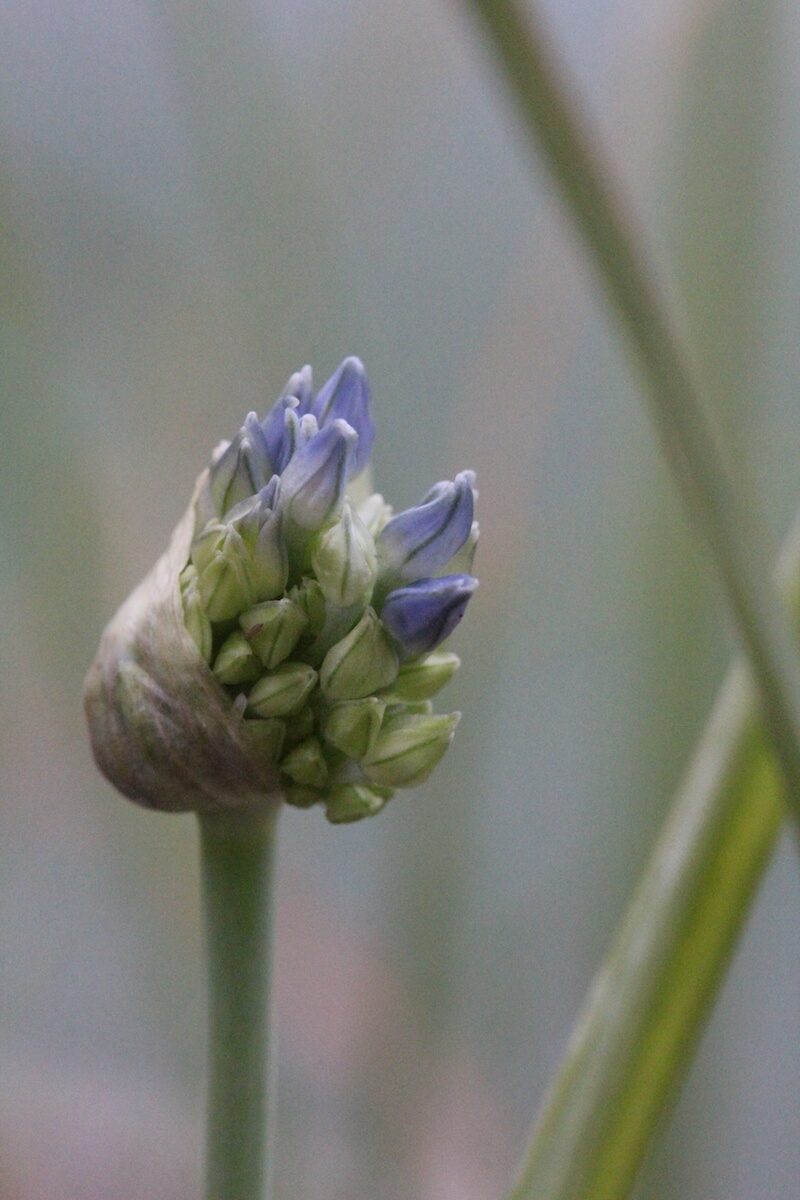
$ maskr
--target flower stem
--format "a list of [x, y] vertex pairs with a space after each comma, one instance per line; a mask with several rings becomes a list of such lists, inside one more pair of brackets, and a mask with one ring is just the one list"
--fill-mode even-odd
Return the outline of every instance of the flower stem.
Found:
[[719, 449], [671, 314], [665, 308], [633, 223], [607, 173], [565, 82], [564, 70], [556, 63], [530, 6], [518, 0], [471, 0], [490, 36], [531, 137], [542, 152], [577, 228], [584, 238], [606, 290], [624, 324], [645, 379], [653, 417], [675, 479], [708, 544], [722, 580], [759, 691], [765, 715], [788, 786], [787, 799], [796, 818], [800, 821], [800, 660], [788, 621], [770, 585], [768, 541], [758, 528]]
[[206, 1166], [206, 1200], [265, 1200], [269, 1193], [269, 1124], [270, 1090], [269, 1065], [272, 895], [276, 813], [200, 815], [201, 876], [204, 902], [209, 984], [209, 1031]]

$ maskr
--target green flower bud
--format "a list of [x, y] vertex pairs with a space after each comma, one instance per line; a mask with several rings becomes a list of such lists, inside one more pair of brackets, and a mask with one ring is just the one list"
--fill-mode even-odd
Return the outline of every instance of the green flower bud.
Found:
[[246, 718], [245, 726], [250, 736], [264, 754], [274, 763], [278, 763], [284, 747], [286, 732], [286, 722], [276, 718], [261, 719], [257, 718]]
[[217, 553], [222, 547], [227, 529], [225, 525], [216, 520], [211, 520], [195, 537], [191, 546], [191, 561], [199, 574], [209, 565]]
[[407, 663], [401, 667], [395, 680], [382, 694], [388, 704], [413, 702], [430, 698], [446, 685], [460, 665], [460, 660], [455, 653], [444, 651], [434, 651], [423, 658]]
[[309, 636], [315, 636], [321, 633], [325, 625], [326, 619], [326, 600], [319, 583], [314, 579], [306, 577], [301, 584], [290, 589], [288, 595], [303, 611], [309, 623], [306, 631]]
[[288, 577], [288, 557], [283, 535], [283, 525], [281, 513], [264, 504], [265, 500], [274, 501], [275, 488], [270, 486], [240, 505], [229, 514], [229, 523], [240, 535], [249, 553], [249, 564], [254, 593], [258, 600], [274, 599], [283, 593]]
[[302, 663], [283, 663], [263, 677], [254, 685], [248, 697], [247, 708], [248, 713], [262, 717], [286, 717], [298, 712], [303, 706], [316, 686], [318, 676], [314, 669]]
[[284, 752], [308, 738], [315, 731], [316, 723], [315, 712], [309, 704], [297, 711], [286, 722], [286, 735], [284, 745]]
[[442, 758], [450, 743], [461, 713], [447, 715], [404, 715], [388, 716], [371, 750], [361, 761], [361, 770], [371, 783], [393, 787], [411, 787], [423, 782]]
[[281, 763], [281, 770], [295, 782], [304, 786], [323, 789], [328, 780], [328, 766], [320, 743], [317, 738], [311, 737], [300, 743], [288, 752]]
[[190, 563], [182, 573], [180, 579], [184, 619], [186, 628], [196, 645], [205, 662], [210, 663], [213, 651], [213, 633], [211, 625], [202, 603], [197, 584], [197, 571]]
[[433, 712], [433, 703], [429, 700], [408, 702], [396, 705], [387, 706], [387, 713], [392, 716], [396, 715], [411, 714], [429, 714]]
[[326, 817], [332, 824], [349, 823], [375, 814], [381, 810], [394, 793], [393, 788], [356, 784], [341, 784], [331, 789], [326, 802]]
[[369, 600], [377, 572], [377, 561], [373, 537], [346, 501], [339, 520], [320, 535], [312, 554], [312, 567], [325, 597], [329, 602], [345, 607]]
[[367, 608], [362, 618], [349, 634], [331, 648], [326, 655], [320, 669], [320, 687], [328, 700], [355, 699], [367, 696], [389, 685], [397, 675], [399, 665], [397, 656], [385, 631], [373, 609]]
[[[250, 607], [258, 598], [253, 577], [251, 558], [245, 543], [236, 529], [228, 525], [225, 530], [218, 549], [212, 554], [209, 561], [198, 573], [198, 592], [211, 622], [225, 621], [236, 617], [242, 610]], [[200, 557], [204, 560], [207, 547], [203, 547], [203, 552]]]
[[303, 785], [292, 783], [285, 788], [284, 797], [286, 803], [295, 807], [303, 809], [308, 809], [325, 799], [325, 793], [314, 788]]
[[329, 709], [322, 725], [323, 736], [335, 747], [350, 758], [360, 759], [370, 750], [379, 731], [385, 710], [385, 701], [372, 696], [357, 700], [338, 702]]
[[244, 637], [253, 653], [257, 655], [264, 667], [272, 669], [286, 659], [291, 653], [308, 623], [308, 618], [300, 607], [287, 597], [258, 604], [241, 615], [239, 621]]
[[259, 660], [253, 653], [244, 635], [238, 630], [229, 635], [220, 649], [212, 668], [215, 676], [221, 684], [231, 686], [244, 684], [253, 682], [259, 678], [263, 670], [262, 665]]

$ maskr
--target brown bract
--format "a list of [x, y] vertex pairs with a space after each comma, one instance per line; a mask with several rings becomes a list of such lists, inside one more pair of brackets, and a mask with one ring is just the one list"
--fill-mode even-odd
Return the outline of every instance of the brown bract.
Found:
[[171, 812], [193, 811], [208, 813], [238, 810], [269, 811], [282, 799], [276, 770], [251, 737], [248, 727], [203, 660], [184, 623], [179, 577], [187, 562], [194, 531], [195, 500], [206, 479], [206, 471], [199, 477], [191, 504], [174, 531], [168, 549], [116, 613], [102, 635], [99, 650], [86, 678], [84, 700], [94, 757], [100, 770], [124, 795], [146, 807]]

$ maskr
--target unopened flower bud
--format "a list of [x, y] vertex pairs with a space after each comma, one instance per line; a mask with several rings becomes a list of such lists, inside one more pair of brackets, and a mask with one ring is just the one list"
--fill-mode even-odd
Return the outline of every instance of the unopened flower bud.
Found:
[[375, 814], [381, 810], [394, 793], [394, 788], [357, 784], [342, 784], [332, 788], [326, 800], [326, 817], [333, 824], [350, 823]]
[[211, 556], [207, 564], [198, 571], [198, 591], [207, 614], [212, 623], [231, 619], [244, 609], [251, 606], [257, 598], [252, 572], [251, 556], [242, 538], [235, 528], [227, 526], [218, 548]]
[[303, 612], [308, 620], [307, 633], [312, 637], [322, 632], [326, 621], [326, 599], [319, 584], [315, 579], [305, 578], [301, 584], [290, 589], [288, 595]]
[[219, 516], [224, 516], [231, 507], [257, 492], [264, 486], [273, 473], [267, 442], [262, 428], [255, 413], [250, 413], [240, 431], [210, 468], [209, 489], [215, 509]]
[[375, 436], [375, 427], [371, 412], [371, 391], [362, 362], [357, 357], [349, 357], [342, 362], [334, 374], [320, 389], [315, 401], [313, 409], [321, 429], [335, 419], [344, 419], [358, 434], [358, 443], [355, 451], [353, 473], [358, 474], [368, 462]]
[[309, 620], [301, 608], [290, 599], [282, 598], [261, 603], [248, 610], [240, 616], [239, 622], [248, 646], [266, 668], [272, 669], [287, 658], [295, 647]]
[[316, 728], [316, 720], [314, 711], [310, 705], [306, 705], [298, 711], [294, 713], [286, 721], [286, 733], [284, 745], [284, 752], [310, 737]]
[[311, 737], [300, 743], [286, 754], [281, 763], [281, 770], [296, 783], [309, 787], [321, 789], [325, 787], [328, 777], [328, 768], [322, 748], [317, 738]]
[[263, 753], [275, 764], [279, 762], [284, 746], [286, 734], [286, 722], [276, 718], [247, 718], [244, 723], [250, 738], [256, 742]]
[[443, 756], [451, 742], [454, 730], [460, 718], [460, 712], [448, 715], [404, 715], [388, 716], [370, 752], [361, 761], [361, 770], [371, 783], [392, 787], [413, 787], [424, 781]]
[[331, 648], [326, 655], [320, 669], [320, 687], [329, 700], [356, 699], [367, 696], [390, 684], [396, 676], [399, 664], [397, 656], [382, 625], [372, 608], [367, 608], [362, 618], [349, 634]]
[[213, 665], [213, 674], [222, 685], [235, 686], [253, 682], [259, 678], [262, 673], [262, 665], [255, 655], [243, 634], [237, 630], [229, 635], [221, 647]]
[[410, 582], [434, 576], [445, 567], [469, 537], [473, 519], [474, 501], [470, 479], [472, 473], [463, 472], [451, 483], [438, 484], [421, 504], [397, 515], [383, 528], [376, 540], [381, 579], [391, 587], [393, 582]]
[[253, 715], [263, 717], [286, 717], [301, 710], [317, 683], [317, 673], [313, 668], [301, 663], [283, 663], [263, 677], [253, 686], [248, 698], [247, 712]]
[[390, 593], [381, 607], [381, 620], [389, 633], [401, 645], [403, 658], [417, 658], [432, 651], [446, 639], [462, 618], [468, 603], [479, 582], [473, 577], [462, 575], [420, 580]]
[[475, 477], [470, 471], [434, 486], [414, 508], [396, 516], [379, 494], [367, 496], [366, 463], [374, 437], [369, 387], [361, 361], [349, 357], [315, 395], [310, 367], [294, 375], [262, 424], [251, 412], [233, 440], [219, 444], [164, 557], [108, 625], [86, 684], [86, 707], [96, 762], [121, 791], [149, 806], [172, 811], [267, 811], [282, 799], [305, 808], [322, 801], [333, 822], [353, 821], [380, 810], [396, 786], [420, 783], [444, 752], [457, 717], [434, 717], [430, 698], [455, 671], [456, 657], [431, 652], [454, 626], [475, 584], [466, 574], [478, 535], [473, 515]]
[[386, 705], [384, 700], [374, 696], [369, 696], [358, 700], [342, 701], [332, 705], [324, 719], [322, 730], [325, 738], [340, 751], [349, 757], [358, 760], [368, 753], [374, 743], [380, 728]]
[[335, 605], [348, 606], [369, 601], [377, 570], [374, 539], [346, 501], [339, 520], [320, 535], [312, 554], [312, 568], [326, 599]]
[[315, 788], [291, 782], [284, 790], [284, 799], [287, 804], [302, 809], [308, 809], [323, 801], [325, 797], [325, 792]]
[[347, 479], [352, 472], [353, 457], [358, 436], [344, 420], [336, 420], [323, 429], [293, 455], [282, 475], [281, 502], [292, 523], [306, 530], [317, 530], [335, 518], [340, 511]]
[[382, 697], [388, 704], [417, 702], [429, 699], [446, 685], [460, 665], [460, 658], [453, 652], [438, 650], [420, 659], [402, 665], [394, 682], [382, 693]]

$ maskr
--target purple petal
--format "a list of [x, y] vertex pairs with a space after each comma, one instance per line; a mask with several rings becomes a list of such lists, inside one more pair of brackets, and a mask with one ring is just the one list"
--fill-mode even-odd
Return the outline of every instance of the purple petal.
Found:
[[468, 603], [478, 584], [477, 578], [467, 575], [453, 575], [434, 579], [424, 579], [390, 593], [383, 604], [380, 614], [381, 621], [391, 636], [401, 644], [407, 658], [417, 658], [432, 651], [446, 639], [461, 619]]
[[321, 428], [338, 418], [343, 419], [358, 433], [359, 439], [353, 472], [358, 474], [368, 462], [375, 436], [375, 427], [371, 412], [371, 391], [362, 361], [355, 357], [348, 357], [340, 365], [334, 374], [321, 388], [312, 407]]
[[335, 518], [343, 502], [346, 482], [352, 471], [352, 462], [358, 438], [356, 433], [344, 420], [334, 420], [295, 452], [283, 473], [280, 487], [281, 505], [295, 523], [306, 529], [317, 529]]
[[437, 484], [428, 494], [429, 499], [417, 506], [401, 513], [388, 522], [379, 535], [376, 542], [381, 569], [391, 579], [411, 581], [432, 576], [445, 567], [468, 538], [472, 526], [474, 502], [470, 473], [460, 473], [453, 483]]

